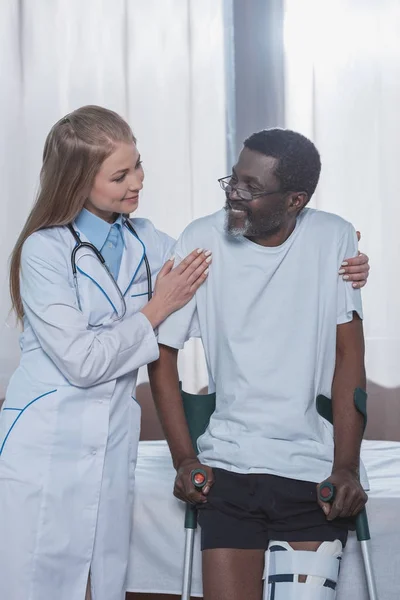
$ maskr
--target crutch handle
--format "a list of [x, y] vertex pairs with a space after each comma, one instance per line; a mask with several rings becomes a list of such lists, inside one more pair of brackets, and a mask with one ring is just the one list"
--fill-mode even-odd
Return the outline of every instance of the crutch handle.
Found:
[[330, 482], [326, 481], [320, 485], [319, 492], [319, 497], [320, 501], [326, 502], [329, 503], [333, 502], [336, 493], [336, 489], [334, 485]]
[[371, 539], [368, 520], [367, 513], [364, 507], [361, 512], [357, 515], [356, 520], [356, 529], [357, 537], [358, 541], [362, 542], [363, 541], [367, 541]]
[[207, 482], [207, 474], [205, 470], [203, 469], [196, 469], [191, 472], [191, 480], [193, 484], [197, 491], [201, 491], [203, 489]]
[[[207, 472], [203, 469], [194, 469], [190, 475], [191, 481], [197, 491], [201, 491], [207, 483]], [[185, 529], [196, 529], [197, 525], [197, 511], [196, 506], [188, 503], [186, 507], [185, 522]]]
[[[358, 541], [366, 541], [371, 539], [370, 534], [368, 520], [366, 510], [364, 507], [361, 512], [356, 516], [355, 523], [357, 537]], [[324, 502], [332, 503], [335, 497], [336, 492], [336, 488], [333, 484], [328, 481], [322, 483], [319, 489], [319, 499]]]

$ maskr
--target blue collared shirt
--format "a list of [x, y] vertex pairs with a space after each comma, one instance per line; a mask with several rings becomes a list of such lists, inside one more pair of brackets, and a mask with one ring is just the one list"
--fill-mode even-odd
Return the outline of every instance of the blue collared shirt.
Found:
[[122, 215], [119, 215], [116, 221], [112, 224], [105, 221], [84, 208], [75, 220], [76, 226], [101, 253], [110, 272], [116, 281], [118, 276], [124, 248], [123, 226]]

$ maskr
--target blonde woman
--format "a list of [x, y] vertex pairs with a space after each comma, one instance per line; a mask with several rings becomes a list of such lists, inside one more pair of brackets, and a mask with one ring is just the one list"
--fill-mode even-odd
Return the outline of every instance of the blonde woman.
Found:
[[169, 314], [186, 304], [206, 278], [211, 258], [209, 253], [195, 249], [179, 267], [173, 269], [171, 258], [174, 241], [159, 231], [146, 219], [127, 219], [137, 208], [144, 175], [135, 139], [128, 124], [114, 112], [89, 105], [71, 113], [54, 125], [46, 139], [39, 196], [12, 253], [10, 276], [11, 297], [16, 314], [23, 323], [21, 362], [10, 381], [0, 419], [0, 587], [3, 600], [84, 600], [90, 572], [92, 600], [123, 600], [129, 541], [135, 465], [140, 426], [140, 408], [134, 397], [138, 368], [158, 358], [157, 327]]

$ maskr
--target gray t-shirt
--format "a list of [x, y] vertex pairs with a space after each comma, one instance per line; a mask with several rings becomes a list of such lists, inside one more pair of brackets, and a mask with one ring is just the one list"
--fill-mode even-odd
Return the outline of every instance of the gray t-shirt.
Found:
[[235, 238], [224, 232], [225, 214], [223, 210], [190, 223], [179, 239], [176, 248], [177, 260], [184, 258], [195, 246], [213, 251], [213, 261], [208, 279], [188, 305], [168, 318], [159, 328], [159, 343], [180, 349], [189, 337], [202, 337], [209, 376], [209, 390], [217, 392], [217, 406], [206, 433], [199, 439], [200, 459], [204, 464], [240, 473], [268, 473], [301, 480], [318, 482], [330, 475], [333, 456], [332, 426], [317, 414], [315, 401], [318, 393], [330, 397], [336, 357], [336, 326], [352, 320], [354, 310], [362, 317], [361, 294], [337, 274], [343, 259], [357, 254], [357, 238], [352, 225], [336, 215], [306, 208], [300, 213], [293, 234], [279, 247], [263, 247], [243, 238]]

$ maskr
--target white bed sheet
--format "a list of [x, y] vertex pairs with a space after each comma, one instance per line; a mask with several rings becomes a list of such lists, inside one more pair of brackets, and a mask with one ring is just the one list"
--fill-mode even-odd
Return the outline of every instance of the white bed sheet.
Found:
[[[184, 538], [183, 520], [185, 505], [172, 496], [174, 473], [166, 441], [140, 442], [136, 474], [136, 485], [130, 560], [126, 591], [171, 594], [180, 594], [183, 562]], [[368, 511], [372, 541], [372, 556], [380, 600], [400, 600], [400, 443], [388, 442], [363, 441], [362, 457], [368, 472], [371, 488], [369, 494]], [[367, 600], [368, 596], [365, 585], [361, 553], [355, 534], [351, 534], [345, 550], [337, 596], [338, 600]], [[192, 589], [192, 596], [202, 596], [201, 575], [201, 555], [199, 547], [200, 534], [196, 534]]]

